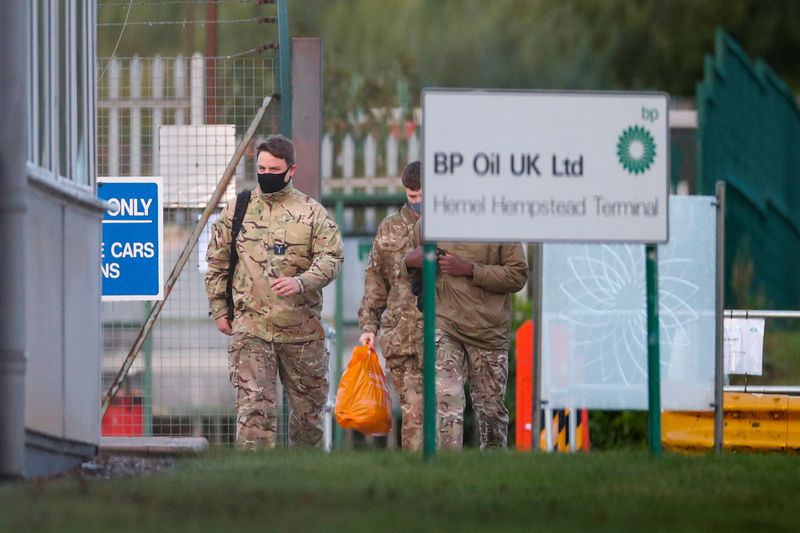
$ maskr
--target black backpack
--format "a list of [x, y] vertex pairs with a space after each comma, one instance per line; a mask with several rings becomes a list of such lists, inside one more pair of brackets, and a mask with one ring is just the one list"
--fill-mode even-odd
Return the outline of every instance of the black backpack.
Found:
[[251, 195], [251, 191], [247, 190], [243, 190], [237, 196], [235, 208], [232, 220], [230, 248], [229, 264], [226, 291], [227, 313], [228, 319], [232, 321], [234, 316], [233, 293], [232, 283], [235, 269], [238, 262], [238, 254], [236, 248], [236, 240], [241, 228], [242, 224]]

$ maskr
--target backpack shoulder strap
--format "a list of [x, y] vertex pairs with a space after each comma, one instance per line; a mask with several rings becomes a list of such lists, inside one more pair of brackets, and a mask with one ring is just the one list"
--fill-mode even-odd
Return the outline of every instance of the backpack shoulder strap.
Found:
[[233, 321], [233, 288], [232, 286], [235, 269], [238, 262], [238, 253], [236, 247], [236, 241], [244, 219], [251, 195], [250, 190], [243, 190], [237, 196], [236, 203], [232, 219], [230, 248], [228, 274], [226, 292], [226, 298], [228, 309], [228, 319]]
[[241, 228], [241, 227], [251, 195], [251, 191], [247, 190], [243, 190], [238, 194], [232, 220], [232, 233], [231, 237], [232, 243], [236, 239]]

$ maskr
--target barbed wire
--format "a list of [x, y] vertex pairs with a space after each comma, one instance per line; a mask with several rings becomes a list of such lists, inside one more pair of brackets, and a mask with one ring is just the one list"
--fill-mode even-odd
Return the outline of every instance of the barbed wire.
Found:
[[[151, 26], [174, 25], [180, 25], [182, 26], [194, 24], [231, 24], [254, 23], [274, 23], [277, 17], [250, 17], [252, 18], [238, 19], [202, 20], [195, 20], [169, 21], [144, 21], [128, 22], [127, 26]], [[98, 23], [97, 27], [109, 27], [124, 26], [125, 23], [112, 22], [114, 23]]]
[[130, 0], [128, 4], [126, 15], [116, 43], [110, 57], [98, 79], [98, 83], [101, 80], [108, 68], [112, 60], [115, 55], [122, 38], [124, 32], [126, 27], [133, 3], [133, 0]]
[[[156, 7], [170, 5], [196, 5], [219, 4], [239, 4], [254, 3], [254, 0], [148, 0], [136, 0], [133, 5], [142, 6], [152, 6]], [[127, 3], [121, 2], [105, 3], [99, 2], [97, 6], [102, 8], [111, 7], [126, 7]], [[275, 2], [260, 0], [256, 0], [255, 3], [260, 4], [270, 4]]]
[[218, 56], [223, 59], [231, 59], [239, 57], [253, 53], [260, 53], [272, 49], [277, 49], [278, 47], [277, 42], [269, 42], [247, 50], [237, 53], [229, 55]]

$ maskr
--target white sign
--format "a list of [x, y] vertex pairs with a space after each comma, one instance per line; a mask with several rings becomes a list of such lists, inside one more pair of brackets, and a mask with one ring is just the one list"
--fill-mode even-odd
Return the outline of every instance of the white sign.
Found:
[[424, 90], [423, 97], [423, 236], [426, 241], [537, 241], [667, 242], [668, 236], [668, 184], [669, 168], [668, 95], [660, 93], [567, 93], [460, 90]]
[[765, 319], [758, 319], [724, 318], [724, 374], [733, 374], [761, 375], [763, 363], [763, 347]]

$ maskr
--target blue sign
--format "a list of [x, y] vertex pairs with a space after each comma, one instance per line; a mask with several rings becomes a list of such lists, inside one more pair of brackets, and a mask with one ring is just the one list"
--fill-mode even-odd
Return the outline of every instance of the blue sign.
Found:
[[102, 225], [101, 259], [102, 263], [102, 297], [103, 301], [116, 300], [163, 300], [163, 208], [161, 192], [161, 178], [98, 178], [98, 197], [108, 203]]

